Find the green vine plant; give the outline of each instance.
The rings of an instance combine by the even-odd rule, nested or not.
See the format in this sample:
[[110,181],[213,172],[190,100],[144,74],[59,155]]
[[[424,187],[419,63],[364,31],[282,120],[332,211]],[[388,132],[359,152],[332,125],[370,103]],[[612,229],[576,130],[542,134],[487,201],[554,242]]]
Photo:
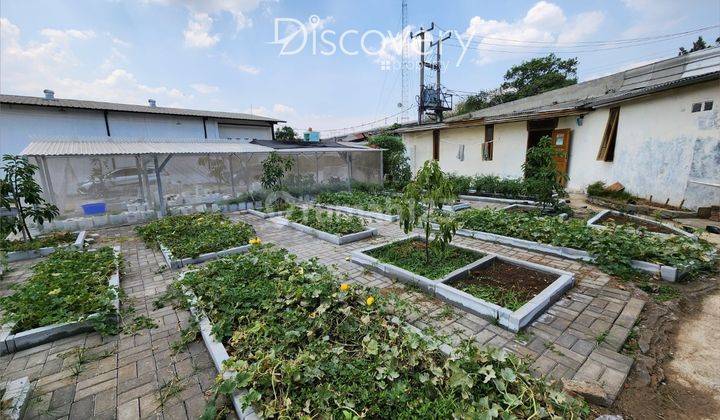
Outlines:
[[2,157],[4,178],[0,182],[0,206],[10,213],[13,206],[17,213],[17,217],[13,218],[3,217],[2,229],[3,238],[9,233],[22,233],[24,239],[29,241],[33,239],[25,219],[31,218],[35,223],[42,225],[45,221],[49,222],[59,215],[58,207],[42,198],[42,189],[35,180],[34,176],[39,167],[30,163],[27,157],[7,154]]
[[[428,159],[417,173],[412,181],[405,187],[403,197],[399,207],[399,222],[405,233],[409,233],[418,226],[423,226],[426,262],[430,264],[430,236],[433,221],[438,224],[438,232],[435,236],[433,243],[438,245],[443,252],[452,240],[457,228],[454,218],[442,215],[433,216],[433,211],[442,209],[442,206],[455,200],[455,196],[453,186],[445,173],[441,170],[438,161]],[[417,210],[418,203],[425,207]]]

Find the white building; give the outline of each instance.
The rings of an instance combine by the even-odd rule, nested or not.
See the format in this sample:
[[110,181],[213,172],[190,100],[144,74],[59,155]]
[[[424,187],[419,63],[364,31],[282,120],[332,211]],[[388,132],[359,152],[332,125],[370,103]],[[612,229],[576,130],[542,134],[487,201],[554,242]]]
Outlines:
[[571,191],[582,191],[594,181],[620,182],[633,194],[659,202],[685,206],[692,209],[720,203],[720,48],[710,48],[571,86],[447,119],[443,122],[409,126],[399,129],[408,150],[412,166],[415,171],[428,159],[437,159],[444,171],[467,175],[493,174],[505,177],[520,177],[527,149],[545,135],[551,136],[556,146],[568,153],[563,165],[569,177],[567,188]]
[[56,98],[51,90],[45,90],[45,97],[36,97],[12,95],[0,95],[0,153],[5,154],[19,154],[33,139],[50,137],[63,138],[96,138],[100,137],[146,139],[168,138],[266,140],[274,140],[274,125],[282,120],[248,114],[172,108],[157,106],[154,100],[149,100],[148,106]]

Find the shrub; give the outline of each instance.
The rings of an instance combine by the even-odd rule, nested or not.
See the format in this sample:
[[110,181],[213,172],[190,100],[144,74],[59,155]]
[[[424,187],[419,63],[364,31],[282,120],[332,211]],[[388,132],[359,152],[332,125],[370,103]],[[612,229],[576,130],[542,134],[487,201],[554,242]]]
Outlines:
[[385,149],[383,156],[384,182],[390,189],[400,190],[410,181],[412,174],[406,153],[406,148],[400,137],[388,134],[381,134],[376,136],[371,137],[368,142],[369,146]]
[[67,244],[71,244],[77,239],[77,233],[69,232],[59,232],[34,238],[26,241],[18,240],[10,240],[4,239],[0,240],[0,250],[8,252],[15,251],[19,251],[36,250],[45,247],[54,247]]
[[525,182],[527,189],[537,200],[544,207],[558,208],[559,201],[557,197],[562,197],[566,195],[564,188],[564,184],[567,179],[567,175],[561,172],[557,167],[556,158],[563,156],[562,152],[554,147],[549,136],[545,136],[540,139],[537,145],[528,149],[525,162],[522,166],[525,178]]
[[[561,418],[581,418],[590,414],[583,402],[569,397],[530,372],[528,366],[517,357],[497,349],[480,350],[468,340],[449,358],[438,351],[439,341],[430,334],[422,336],[408,329],[401,320],[404,304],[395,298],[377,295],[359,286],[337,284],[334,273],[315,260],[301,261],[286,251],[263,246],[254,248],[250,253],[215,261],[187,274],[172,287],[175,297],[188,304],[180,285],[194,292],[197,307],[205,312],[213,325],[213,335],[225,345],[231,357],[225,364],[225,371],[215,388],[216,393],[228,395],[243,388],[248,392],[240,398],[245,406],[252,406],[262,418],[430,418],[477,417],[528,418],[539,414]],[[207,419],[215,416],[215,402],[211,401],[205,414]]]
[[593,197],[601,197],[613,199],[622,201],[627,202],[636,198],[631,194],[625,190],[619,191],[612,191],[608,189],[603,181],[598,181],[594,183],[588,185],[586,192],[588,196]]

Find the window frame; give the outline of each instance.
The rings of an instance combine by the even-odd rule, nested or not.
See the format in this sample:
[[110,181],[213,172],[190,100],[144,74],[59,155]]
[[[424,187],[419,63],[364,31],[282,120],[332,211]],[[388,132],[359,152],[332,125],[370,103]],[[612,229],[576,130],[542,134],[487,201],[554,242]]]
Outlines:
[[483,149],[482,158],[483,161],[493,161],[494,143],[494,124],[486,124],[484,127],[484,140],[482,145]]
[[620,107],[614,107],[610,108],[605,130],[601,142],[600,148],[597,155],[597,160],[607,162],[613,162],[617,140],[617,135],[619,123]]

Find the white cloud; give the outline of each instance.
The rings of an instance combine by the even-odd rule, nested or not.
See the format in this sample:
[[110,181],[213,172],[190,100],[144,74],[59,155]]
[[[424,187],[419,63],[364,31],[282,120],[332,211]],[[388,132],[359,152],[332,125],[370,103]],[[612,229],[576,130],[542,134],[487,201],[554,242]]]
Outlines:
[[256,75],[260,73],[260,69],[250,65],[238,64],[234,66],[240,71],[248,74],[255,75]]
[[[57,97],[100,100],[144,104],[150,96],[157,99],[159,104],[167,106],[176,106],[189,105],[194,97],[176,88],[143,83],[131,72],[117,67],[126,58],[114,48],[106,57],[97,57],[97,62],[79,62],[72,51],[80,51],[95,35],[92,31],[44,29],[40,33],[44,40],[22,43],[20,28],[5,18],[0,18],[0,82],[5,90],[12,93],[40,96],[43,89],[48,88],[55,90]],[[92,74],[90,69],[94,69],[98,75],[80,78],[71,76],[81,64],[84,74]]]
[[557,41],[561,43],[570,43],[580,41],[586,38],[597,31],[603,22],[605,17],[604,13],[599,11],[594,11],[590,12],[582,13],[576,16],[566,25],[564,29],[559,35]]
[[521,52],[542,47],[552,46],[558,43],[568,43],[580,41],[588,38],[598,31],[604,20],[604,13],[600,11],[590,11],[568,17],[560,7],[553,3],[542,1],[535,4],[528,10],[523,18],[513,22],[503,20],[485,19],[479,15],[471,18],[468,26],[463,35],[463,44],[470,39],[481,48],[477,62],[481,64],[493,61],[501,57],[508,57],[497,52],[493,53],[491,49],[502,49]]
[[199,93],[203,94],[207,94],[214,93],[219,91],[219,87],[218,86],[201,83],[196,83],[189,86]]
[[183,6],[190,12],[190,16],[187,28],[184,32],[185,43],[190,46],[207,48],[216,44],[220,38],[218,34],[210,35],[214,18],[224,13],[230,14],[233,18],[237,31],[253,26],[252,19],[248,16],[251,12],[255,11],[262,2],[267,0],[143,0],[147,3],[152,3],[169,6]]
[[206,48],[211,47],[217,43],[220,39],[220,36],[216,34],[212,35],[209,32],[212,27],[213,20],[207,13],[195,13],[189,18],[187,27],[184,32],[183,32],[186,46],[199,48]]
[[129,42],[128,42],[116,37],[111,37],[111,39],[112,43],[120,47],[127,48],[131,47],[133,45]]
[[296,113],[296,110],[292,107],[287,105],[281,104],[275,104],[273,107],[273,111],[275,114],[282,115],[291,115]]

